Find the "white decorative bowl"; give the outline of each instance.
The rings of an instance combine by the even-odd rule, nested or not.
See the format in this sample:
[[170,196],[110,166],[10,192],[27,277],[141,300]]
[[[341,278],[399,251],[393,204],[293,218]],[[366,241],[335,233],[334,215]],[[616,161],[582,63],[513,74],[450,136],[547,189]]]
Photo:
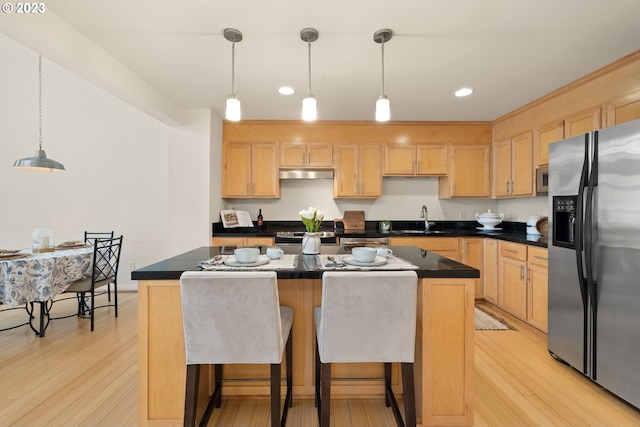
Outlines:
[[497,225],[501,223],[504,218],[504,214],[493,213],[489,208],[488,212],[480,214],[476,213],[475,216],[477,222],[481,224],[484,228],[489,229],[494,229]]

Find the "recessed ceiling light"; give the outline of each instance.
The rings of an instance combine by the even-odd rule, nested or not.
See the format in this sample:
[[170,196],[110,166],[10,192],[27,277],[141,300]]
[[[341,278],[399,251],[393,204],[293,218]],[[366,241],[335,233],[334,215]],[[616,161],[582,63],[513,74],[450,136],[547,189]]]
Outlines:
[[295,90],[292,88],[287,86],[283,86],[278,89],[279,93],[283,95],[291,95],[295,93]]
[[455,96],[460,97],[464,97],[469,95],[473,93],[473,89],[469,88],[460,88],[462,89],[458,89],[455,93]]

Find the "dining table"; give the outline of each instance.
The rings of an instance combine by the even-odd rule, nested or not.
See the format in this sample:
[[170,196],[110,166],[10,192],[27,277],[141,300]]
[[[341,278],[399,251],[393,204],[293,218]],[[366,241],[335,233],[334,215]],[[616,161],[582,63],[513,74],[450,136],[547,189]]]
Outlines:
[[[56,246],[52,251],[34,253],[30,248],[18,251],[5,251],[0,256],[0,302],[9,307],[18,307],[24,305],[29,317],[29,326],[39,337],[43,337],[51,319],[49,314],[55,297],[66,290],[70,284],[85,277],[90,277],[92,272],[93,254],[93,246],[80,241],[76,244]],[[39,316],[37,320],[34,311],[34,304],[39,304]]]

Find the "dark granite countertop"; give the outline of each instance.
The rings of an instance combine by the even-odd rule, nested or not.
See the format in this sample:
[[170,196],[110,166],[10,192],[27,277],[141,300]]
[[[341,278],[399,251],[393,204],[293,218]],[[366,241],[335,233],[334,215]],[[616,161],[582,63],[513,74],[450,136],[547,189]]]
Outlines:
[[[430,228],[435,233],[416,233],[420,230],[424,230],[424,221],[392,221],[392,232],[379,232],[378,227],[378,221],[366,221],[364,231],[354,232],[346,232],[341,227],[334,230],[332,221],[323,221],[320,231],[335,231],[337,237],[444,237],[485,237],[547,248],[547,236],[526,234],[526,224],[517,222],[503,222],[498,226],[499,230],[490,232],[478,229],[479,225],[476,221],[435,221],[435,225]],[[224,229],[220,223],[213,223],[213,236],[274,237],[277,231],[305,231],[301,221],[271,221],[265,223],[263,230],[259,231],[253,227]]]
[[[391,246],[395,255],[419,267],[416,271],[420,278],[479,278],[479,270],[413,246]],[[131,280],[177,280],[184,271],[200,271],[199,262],[223,253],[233,254],[233,247],[201,247],[180,255],[159,262],[143,268],[132,271]],[[318,267],[316,255],[301,255],[301,246],[282,246],[283,251],[288,254],[299,254],[297,267],[292,270],[277,270],[278,279],[320,279],[323,271]],[[323,254],[343,254],[350,253],[350,249],[341,246],[323,245],[321,250]],[[265,252],[266,247],[261,247],[261,253]]]

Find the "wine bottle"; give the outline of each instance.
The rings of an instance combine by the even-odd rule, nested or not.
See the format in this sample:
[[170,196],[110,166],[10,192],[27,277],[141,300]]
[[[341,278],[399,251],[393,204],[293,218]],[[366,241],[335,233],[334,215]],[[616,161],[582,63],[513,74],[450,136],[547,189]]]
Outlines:
[[257,221],[258,231],[261,232],[263,231],[263,216],[261,210],[262,209],[259,209],[259,213],[257,219]]

